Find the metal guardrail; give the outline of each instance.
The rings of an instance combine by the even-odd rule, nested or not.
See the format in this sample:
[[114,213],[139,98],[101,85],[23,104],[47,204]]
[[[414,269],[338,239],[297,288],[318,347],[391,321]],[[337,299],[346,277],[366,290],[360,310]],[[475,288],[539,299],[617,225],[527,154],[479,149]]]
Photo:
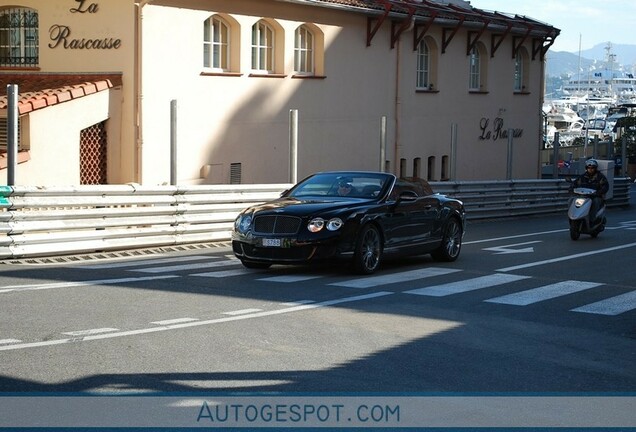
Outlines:
[[[161,186],[118,185],[62,187],[0,186],[0,259],[60,255],[214,242],[229,240],[234,218],[244,207],[278,197],[290,184],[263,185]],[[568,184],[562,180],[513,180],[482,182],[431,182],[434,190],[462,200],[466,206],[468,219],[485,219],[565,211],[568,198]],[[631,180],[614,178],[614,197],[608,204],[612,206],[629,206],[629,191]]]
[[[434,191],[462,200],[465,205],[468,219],[482,219],[532,215],[558,212],[567,210],[569,194],[569,183],[562,179],[550,179],[546,180],[514,180],[492,181],[431,182]],[[631,178],[613,178],[613,198],[607,201],[608,207],[629,206]]]
[[11,187],[3,186],[0,190],[0,207],[5,208],[0,213],[0,258],[57,255],[210,242],[228,240],[235,216],[246,206],[276,198],[290,185],[282,184],[261,185],[175,186],[160,186],[152,187],[132,185],[81,186],[64,188],[15,186]]

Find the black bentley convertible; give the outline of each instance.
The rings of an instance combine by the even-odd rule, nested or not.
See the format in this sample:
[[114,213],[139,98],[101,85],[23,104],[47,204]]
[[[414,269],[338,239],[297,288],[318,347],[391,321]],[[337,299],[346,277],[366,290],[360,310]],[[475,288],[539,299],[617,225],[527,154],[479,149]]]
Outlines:
[[233,252],[247,268],[267,268],[273,264],[303,264],[319,260],[342,258],[350,260],[358,273],[369,274],[375,272],[385,254],[401,254],[416,255],[430,253],[435,260],[455,261],[460,253],[465,224],[465,210],[462,202],[433,192],[429,184],[421,179],[406,181],[388,173],[374,172],[322,172],[310,176],[283,193],[280,198],[243,210],[236,219],[232,236]]

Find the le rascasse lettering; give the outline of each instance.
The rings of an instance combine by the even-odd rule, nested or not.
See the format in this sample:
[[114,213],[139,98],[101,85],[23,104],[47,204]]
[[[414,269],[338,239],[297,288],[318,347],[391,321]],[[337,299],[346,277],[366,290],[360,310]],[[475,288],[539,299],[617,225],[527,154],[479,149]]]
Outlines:
[[[508,130],[504,129],[504,121],[501,117],[496,117],[493,122],[491,127],[490,119],[486,118],[482,118],[480,122],[480,126],[481,133],[478,140],[491,140],[495,141],[499,139],[508,139]],[[517,138],[521,137],[523,133],[523,129],[513,129],[513,138]]]
[[[100,38],[71,38],[71,28],[66,25],[56,24],[50,27],[49,32],[51,43],[48,44],[49,48],[54,49],[61,46],[65,49],[117,49],[121,47],[121,39],[112,37]],[[79,14],[89,13],[93,14],[99,12],[99,5],[96,3],[87,3],[86,0],[75,0],[76,6],[68,10],[72,13],[81,13]]]

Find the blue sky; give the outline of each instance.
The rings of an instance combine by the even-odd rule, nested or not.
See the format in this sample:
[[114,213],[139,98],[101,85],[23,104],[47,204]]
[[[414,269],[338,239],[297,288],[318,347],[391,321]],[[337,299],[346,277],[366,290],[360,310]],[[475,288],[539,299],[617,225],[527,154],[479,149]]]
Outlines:
[[598,44],[604,44],[609,41],[615,44],[636,44],[636,0],[470,0],[471,6],[480,9],[512,13],[523,15],[545,22],[562,30],[550,50],[557,51],[579,52],[579,39],[582,50],[588,49]]

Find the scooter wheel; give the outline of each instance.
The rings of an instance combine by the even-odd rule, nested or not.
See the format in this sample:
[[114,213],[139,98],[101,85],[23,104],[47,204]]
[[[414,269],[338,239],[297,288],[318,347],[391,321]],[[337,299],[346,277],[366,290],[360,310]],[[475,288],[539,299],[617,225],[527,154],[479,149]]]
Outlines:
[[580,235],[581,223],[581,221],[570,221],[570,231],[569,229],[571,239],[575,241],[579,239]]

